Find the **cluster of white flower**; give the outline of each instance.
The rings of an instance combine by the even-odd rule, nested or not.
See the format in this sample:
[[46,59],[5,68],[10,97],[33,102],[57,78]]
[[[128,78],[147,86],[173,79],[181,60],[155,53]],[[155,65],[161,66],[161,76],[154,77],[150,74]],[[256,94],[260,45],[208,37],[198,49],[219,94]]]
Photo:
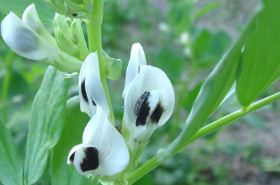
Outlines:
[[[77,145],[72,148],[68,156],[67,163],[72,164],[80,174],[85,175],[112,176],[122,172],[130,162],[136,162],[130,160],[130,155],[138,151],[146,145],[152,133],[159,127],[165,124],[168,120],[173,112],[175,101],[174,89],[167,75],[161,69],[146,64],[146,58],[142,46],[138,43],[133,44],[131,50],[130,58],[126,72],[124,91],[122,95],[124,100],[124,113],[122,129],[122,134],[114,127],[109,118],[109,108],[103,86],[101,81],[98,56],[97,52],[89,53],[83,63],[73,57],[58,47],[55,39],[43,26],[38,16],[34,5],[30,5],[25,11],[23,15],[22,21],[13,13],[9,13],[3,20],[1,25],[2,37],[9,47],[18,54],[26,58],[33,60],[42,60],[55,61],[55,64],[64,65],[60,60],[62,55],[73,62],[67,65],[68,73],[72,71],[72,65],[81,65],[78,84],[80,101],[80,110],[88,114],[90,119],[85,128],[83,134],[82,143]],[[55,66],[53,62],[48,62]]]

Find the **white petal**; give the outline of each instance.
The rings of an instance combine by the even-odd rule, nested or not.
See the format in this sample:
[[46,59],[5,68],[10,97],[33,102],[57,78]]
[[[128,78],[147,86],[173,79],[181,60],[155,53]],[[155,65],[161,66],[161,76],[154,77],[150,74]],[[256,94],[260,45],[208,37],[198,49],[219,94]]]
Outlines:
[[[97,175],[96,172],[99,172],[100,167],[99,158],[99,153],[98,149],[94,146],[90,145],[80,144],[75,152],[75,154],[73,162],[74,166],[78,172],[82,175]],[[95,174],[92,173],[95,172]]]
[[[96,110],[96,106],[100,106],[103,110],[103,111],[108,113],[109,111],[106,98],[105,93],[100,77],[99,67],[98,56],[96,52],[89,54],[87,58],[85,60],[81,68],[79,79],[79,85],[80,91],[79,91],[81,103],[80,106],[82,112],[86,112],[89,116],[93,116]],[[84,97],[86,96],[87,98]]]
[[[52,45],[56,46],[56,42],[54,38],[46,29],[40,19],[37,12],[34,4],[30,4],[25,10],[22,17],[22,22],[28,26],[34,31],[38,34],[44,39],[45,45]],[[51,51],[50,54],[53,54],[53,51]]]
[[107,116],[103,113],[102,109],[98,108],[100,109],[97,109],[96,113],[92,116],[90,120],[86,126],[83,133],[83,143],[86,144],[93,144],[100,143],[101,135],[101,131]]
[[151,109],[150,113],[151,111],[151,113],[155,110],[157,106],[160,101],[160,94],[158,90],[151,90],[150,93],[150,97],[148,101],[149,106]]
[[97,52],[93,52],[95,53],[91,53],[86,59],[88,64],[86,70],[86,89],[90,97],[96,102],[97,106],[100,106],[103,110],[106,114],[107,112],[108,114],[109,110],[105,93],[105,91],[102,84],[100,76],[99,65],[98,57]]
[[1,32],[3,39],[10,48],[19,55],[20,55],[26,58],[34,60],[39,60],[43,59],[47,57],[47,55],[45,51],[42,47],[40,37],[32,30],[26,25],[23,23],[21,21],[14,13],[10,12],[3,20],[1,24]]
[[[82,173],[85,175],[91,174],[92,175],[111,176],[119,173],[124,170],[127,165],[129,161],[129,154],[127,146],[121,134],[113,126],[106,117],[108,117],[102,111],[102,109],[98,109],[95,115],[91,119],[87,125],[83,134],[83,146],[90,146],[94,147],[98,150],[99,158],[99,166],[97,169]],[[84,158],[84,155],[80,154],[80,158]]]
[[130,59],[127,67],[125,81],[125,85],[123,93],[123,97],[125,97],[126,92],[127,92],[130,85],[133,80],[137,74],[138,74],[140,65],[145,65],[146,63],[146,59],[144,51],[140,43],[134,43],[132,46],[130,55]]
[[91,116],[95,113],[96,109],[96,107],[93,103],[92,101],[89,101],[90,99],[87,92],[86,93],[85,84],[86,74],[87,62],[89,61],[84,61],[84,62],[81,67],[79,77],[78,87],[79,87],[80,106],[80,108],[81,112],[85,112],[86,113],[90,116]]
[[72,164],[75,157],[75,153],[81,146],[81,144],[74,146],[70,151],[67,158],[67,163],[68,165]]
[[37,32],[37,31],[43,27],[43,26],[38,15],[35,7],[34,4],[32,4],[28,6],[25,10],[22,17],[22,22],[29,26],[35,31]]
[[[146,132],[150,135],[150,131],[147,129],[153,130],[155,125],[158,127],[164,125],[170,117],[173,111],[175,103],[175,96],[173,87],[169,79],[165,73],[161,69],[146,65],[142,65],[144,66],[140,66],[140,71],[133,81],[130,88],[126,95],[125,100],[125,111],[124,116],[125,120],[125,124],[132,134],[133,138],[138,138]],[[146,97],[148,106],[150,110],[148,115],[146,124],[139,124],[136,127],[136,121],[137,119],[135,111],[135,107],[143,100],[143,95],[148,92],[149,93]],[[160,114],[153,114],[159,110]],[[147,126],[149,128],[142,128]]]

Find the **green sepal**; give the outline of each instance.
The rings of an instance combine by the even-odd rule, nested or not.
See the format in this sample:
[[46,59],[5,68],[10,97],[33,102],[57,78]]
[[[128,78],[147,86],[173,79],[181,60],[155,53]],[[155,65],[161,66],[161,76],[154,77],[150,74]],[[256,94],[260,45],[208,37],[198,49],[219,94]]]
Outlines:
[[84,60],[88,54],[89,52],[85,38],[84,33],[82,27],[82,21],[77,19],[74,19],[70,26],[70,30],[71,38],[74,44],[78,47],[79,55],[79,59]]
[[103,49],[103,56],[104,64],[105,74],[107,78],[112,80],[116,80],[120,79],[122,70],[122,63],[123,63],[121,59],[119,59],[111,58]]

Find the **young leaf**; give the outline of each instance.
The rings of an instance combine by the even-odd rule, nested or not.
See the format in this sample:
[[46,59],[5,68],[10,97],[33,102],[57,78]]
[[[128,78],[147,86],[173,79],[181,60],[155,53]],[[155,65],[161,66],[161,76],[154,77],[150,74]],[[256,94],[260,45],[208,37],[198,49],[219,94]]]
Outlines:
[[65,124],[63,132],[61,137],[57,145],[56,145],[52,154],[51,163],[51,170],[52,184],[67,185],[84,185],[89,183],[94,184],[90,180],[83,176],[77,173],[77,172],[72,165],[67,165],[66,163],[69,152],[72,147],[77,144],[81,143],[83,130],[85,127],[89,119],[87,115],[81,112],[80,113],[79,97],[74,97],[68,101],[67,106],[67,110]]
[[2,123],[1,121],[0,123],[0,174],[0,181],[2,184],[9,185],[9,184],[14,185],[22,185],[23,183],[23,168],[22,159],[21,159],[15,144],[9,132]]
[[42,176],[44,171],[47,164],[48,155],[51,149],[55,146],[59,139],[63,129],[65,117],[66,109],[66,105],[68,86],[68,79],[64,78],[62,74],[52,67],[49,67],[46,72],[41,86],[34,99],[31,112],[31,121],[29,125],[29,129],[27,141],[26,155],[25,168],[25,179],[28,185],[33,184]]
[[275,81],[280,78],[280,26],[280,0],[265,0],[265,7],[259,15],[257,20],[254,24],[254,30],[245,45],[245,49],[243,59],[240,65],[239,72],[237,79],[237,92],[238,98],[242,105],[247,106],[251,104],[258,95],[262,92]]

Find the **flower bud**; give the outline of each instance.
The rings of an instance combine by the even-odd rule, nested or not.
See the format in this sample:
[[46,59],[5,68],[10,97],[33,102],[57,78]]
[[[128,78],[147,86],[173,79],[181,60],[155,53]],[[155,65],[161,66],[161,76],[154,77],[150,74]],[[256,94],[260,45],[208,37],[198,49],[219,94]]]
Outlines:
[[81,25],[81,21],[79,20],[73,20],[62,15],[56,13],[53,23],[55,39],[58,46],[61,50],[72,55],[73,56],[79,58],[80,60],[84,60],[88,53],[88,50]]
[[62,15],[56,14],[54,19],[53,22],[54,34],[56,42],[59,48],[63,51],[72,55],[73,56],[77,56],[79,55],[78,50],[79,52],[79,48],[72,42],[70,31],[69,28],[69,24],[70,20],[66,18],[66,17]]

